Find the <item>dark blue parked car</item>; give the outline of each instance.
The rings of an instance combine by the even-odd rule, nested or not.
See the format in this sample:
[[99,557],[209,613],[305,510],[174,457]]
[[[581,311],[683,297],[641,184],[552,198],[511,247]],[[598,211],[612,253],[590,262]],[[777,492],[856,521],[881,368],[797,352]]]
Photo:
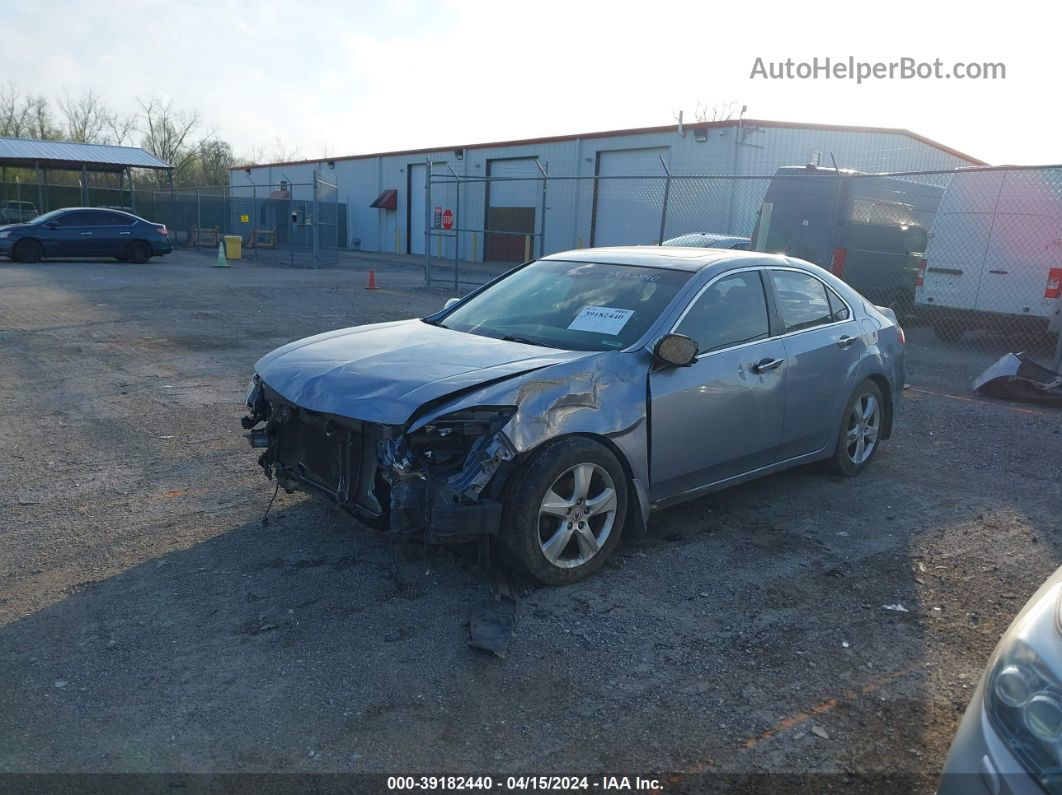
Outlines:
[[160,256],[170,253],[172,248],[166,227],[122,211],[92,208],[65,208],[42,214],[28,223],[0,226],[0,256],[6,256],[21,262],[36,262],[44,258],[69,257],[111,257],[124,261],[145,263],[153,256]]

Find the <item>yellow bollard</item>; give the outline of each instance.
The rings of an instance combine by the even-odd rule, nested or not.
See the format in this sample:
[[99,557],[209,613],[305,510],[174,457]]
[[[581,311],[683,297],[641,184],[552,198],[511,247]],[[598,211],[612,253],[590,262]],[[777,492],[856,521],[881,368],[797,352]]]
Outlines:
[[525,261],[531,260],[531,236],[527,235],[525,237],[524,260]]
[[584,243],[584,239],[580,236],[577,241],[577,249],[581,249],[585,247]]

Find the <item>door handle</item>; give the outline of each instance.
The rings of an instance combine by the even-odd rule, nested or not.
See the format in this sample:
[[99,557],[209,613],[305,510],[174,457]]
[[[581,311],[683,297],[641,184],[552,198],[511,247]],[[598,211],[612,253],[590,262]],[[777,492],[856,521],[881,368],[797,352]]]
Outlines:
[[131,232],[127,231],[123,231],[118,234],[122,236],[127,236],[131,235]]
[[770,357],[762,359],[751,366],[754,373],[760,374],[774,369],[778,367],[783,363],[784,359],[778,358],[768,358]]
[[79,232],[81,236],[92,236],[94,232],[88,231]]
[[837,344],[840,348],[844,349],[848,349],[856,340],[856,338],[848,335],[843,335],[837,340]]

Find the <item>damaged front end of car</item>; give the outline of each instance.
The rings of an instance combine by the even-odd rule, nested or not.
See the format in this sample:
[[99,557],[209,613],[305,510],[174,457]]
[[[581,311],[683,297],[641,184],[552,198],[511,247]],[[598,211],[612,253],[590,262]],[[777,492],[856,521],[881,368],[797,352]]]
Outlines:
[[250,414],[242,420],[252,447],[265,449],[258,460],[266,475],[289,492],[300,490],[326,501],[377,530],[403,537],[422,532],[433,543],[463,542],[497,534],[503,508],[497,497],[503,479],[498,472],[511,466],[518,452],[502,429],[517,410],[515,406],[478,406],[455,411],[415,427],[383,424],[309,410],[287,400],[256,376],[246,397]]

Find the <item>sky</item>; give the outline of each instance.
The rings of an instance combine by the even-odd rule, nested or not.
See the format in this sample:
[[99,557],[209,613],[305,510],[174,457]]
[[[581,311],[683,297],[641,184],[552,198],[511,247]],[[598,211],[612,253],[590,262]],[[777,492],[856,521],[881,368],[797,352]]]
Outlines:
[[[906,128],[994,164],[1062,164],[1059,45],[1062,4],[1013,0],[1004,7],[975,4],[820,2],[633,2],[437,0],[203,2],[0,0],[0,81],[52,97],[91,90],[116,109],[134,110],[138,96],[171,98],[177,107],[198,110],[207,126],[240,152],[285,150],[308,158],[670,124],[680,109],[690,121],[699,103],[747,105],[746,118]],[[750,77],[756,62],[817,59],[870,61],[941,60],[947,72],[955,62],[1004,63],[1006,79],[968,80],[768,80]]]

